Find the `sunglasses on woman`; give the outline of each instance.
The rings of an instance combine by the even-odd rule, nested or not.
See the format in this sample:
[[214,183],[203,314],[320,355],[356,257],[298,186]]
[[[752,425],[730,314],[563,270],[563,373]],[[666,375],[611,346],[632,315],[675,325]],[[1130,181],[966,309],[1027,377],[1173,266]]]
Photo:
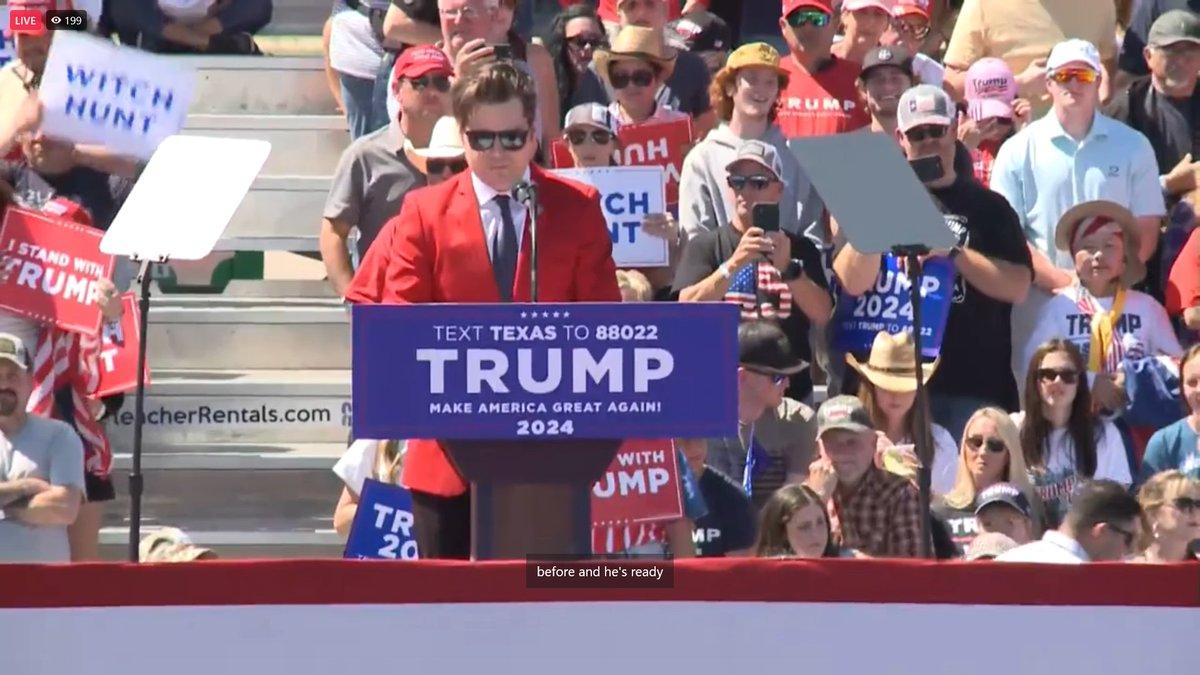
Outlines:
[[1200,511],[1200,499],[1189,497],[1176,497],[1171,503],[1174,507],[1176,509],[1182,512]]
[[508,151],[516,151],[524,148],[528,140],[529,134],[529,129],[513,129],[515,130],[487,131],[472,130],[465,132],[470,148],[476,151],[483,152],[491,150],[498,143],[501,149]]
[[801,28],[808,25],[818,28],[822,28],[828,25],[831,19],[831,15],[819,10],[800,10],[787,15],[786,20],[788,25],[794,28]]
[[753,175],[749,176],[739,175],[730,175],[727,179],[728,185],[734,190],[739,192],[743,190],[748,186],[758,191],[764,190],[774,182],[773,178],[763,175]]
[[613,88],[619,90],[627,88],[631,83],[636,86],[641,87],[649,87],[653,82],[655,77],[653,72],[649,70],[638,70],[631,73],[621,72],[610,72],[610,82]]
[[582,50],[589,48],[595,49],[603,45],[604,41],[602,37],[598,35],[581,34],[579,35],[566,38],[567,44],[577,49]]
[[1057,380],[1061,380],[1064,384],[1071,385],[1075,384],[1078,378],[1078,374],[1075,370],[1065,369],[1041,368],[1037,370],[1037,375],[1040,380],[1047,383]]
[[445,93],[449,91],[451,86],[451,82],[449,77],[444,75],[436,75],[432,76],[424,76],[417,78],[406,78],[412,87],[419,92],[431,86],[440,93]]
[[1052,72],[1049,76],[1053,81],[1059,84],[1065,84],[1071,82],[1078,82],[1084,84],[1090,84],[1095,82],[1098,78],[1098,72],[1087,68],[1076,68],[1074,69],[1062,69]]
[[426,161],[427,174],[434,175],[444,174],[447,170],[452,174],[457,174],[465,170],[468,166],[465,159],[442,160],[438,159],[432,159]]
[[584,145],[590,137],[591,142],[598,145],[606,145],[614,141],[614,137],[612,133],[604,130],[596,130],[588,131],[575,129],[567,131],[566,134],[571,145],[576,146]]
[[980,435],[971,435],[966,440],[967,445],[973,450],[977,451],[984,447],[989,453],[1000,453],[1006,450],[1004,442],[996,438],[985,438]]
[[948,127],[936,125],[926,125],[917,127],[905,132],[906,138],[911,142],[917,143],[932,139],[936,140],[944,137],[948,131]]

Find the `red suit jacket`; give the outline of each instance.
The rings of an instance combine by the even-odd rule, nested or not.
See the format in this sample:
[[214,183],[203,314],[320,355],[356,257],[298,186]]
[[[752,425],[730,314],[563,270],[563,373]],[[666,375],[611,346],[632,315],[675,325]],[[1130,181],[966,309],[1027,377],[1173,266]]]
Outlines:
[[[390,304],[425,303],[496,303],[500,298],[494,279],[488,248],[470,173],[466,170],[446,182],[411,192],[404,200],[399,215],[387,222],[369,249],[345,295],[348,302]],[[616,281],[610,233],[594,188],[550,174],[535,166],[530,169],[542,209],[539,215],[539,302],[618,302],[622,298]],[[407,446],[402,482],[410,489],[441,496],[457,496],[468,488],[438,442],[432,440],[410,439]],[[527,216],[512,294],[514,302],[530,302],[530,240]]]

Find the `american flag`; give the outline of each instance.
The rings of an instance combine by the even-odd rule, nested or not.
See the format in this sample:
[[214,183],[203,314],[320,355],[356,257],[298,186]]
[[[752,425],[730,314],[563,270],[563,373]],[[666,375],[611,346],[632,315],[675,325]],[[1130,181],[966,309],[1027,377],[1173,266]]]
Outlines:
[[737,303],[741,309],[741,318],[748,320],[763,318],[783,320],[790,316],[792,309],[792,295],[788,286],[782,279],[779,272],[773,265],[763,262],[756,262],[742,267],[734,276],[731,284],[724,297],[725,301]]
[[599,554],[613,554],[627,551],[633,548],[656,542],[666,542],[665,526],[661,523],[653,522],[646,523],[594,523],[592,529],[592,540],[593,552]]
[[44,326],[33,359],[34,388],[27,405],[27,412],[44,417],[55,417],[56,410],[54,393],[67,386],[71,389],[74,425],[84,445],[85,472],[102,477],[108,476],[111,470],[112,458],[111,447],[104,429],[93,413],[91,408],[92,394],[99,384],[100,336],[87,336],[59,330],[51,326]]

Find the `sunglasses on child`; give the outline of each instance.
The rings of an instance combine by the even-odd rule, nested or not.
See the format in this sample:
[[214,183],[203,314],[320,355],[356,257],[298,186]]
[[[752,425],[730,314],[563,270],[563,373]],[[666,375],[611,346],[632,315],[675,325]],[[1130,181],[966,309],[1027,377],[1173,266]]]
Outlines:
[[456,174],[460,173],[466,169],[468,165],[465,159],[431,159],[426,162],[427,175],[439,175],[448,171],[452,174]]
[[822,28],[828,25],[831,19],[831,15],[819,10],[799,10],[787,15],[786,20],[788,25],[794,28],[801,28],[808,25],[818,28]]
[[985,438],[980,435],[971,435],[966,440],[967,446],[976,451],[984,448],[991,453],[1000,453],[1006,450],[1004,442],[996,438]]
[[610,82],[613,88],[617,90],[625,89],[632,84],[639,87],[648,87],[653,83],[655,76],[652,70],[638,70],[631,73],[610,71]]
[[1037,370],[1037,375],[1040,380],[1047,383],[1057,380],[1061,380],[1064,384],[1071,385],[1075,384],[1078,378],[1078,374],[1075,370],[1063,369],[1042,368]]
[[580,146],[585,144],[590,139],[592,143],[599,145],[606,145],[613,142],[614,136],[611,132],[602,130],[596,130],[588,131],[575,129],[567,131],[566,135],[571,145],[576,146]]
[[417,78],[405,78],[415,90],[419,92],[431,86],[437,91],[441,93],[449,92],[451,85],[450,77],[443,75],[435,75],[433,76],[424,76]]
[[501,149],[508,151],[522,150],[528,141],[529,129],[515,129],[513,130],[492,131],[470,130],[465,132],[469,146],[473,150],[481,152],[489,151],[498,144]]
[[1049,75],[1050,79],[1059,84],[1065,84],[1071,82],[1078,82],[1084,84],[1090,84],[1095,82],[1098,78],[1098,72],[1087,68],[1058,69]]
[[756,190],[760,191],[765,189],[775,182],[774,178],[764,175],[752,175],[748,176],[740,175],[729,175],[727,178],[728,185],[735,191],[742,191],[748,186]]

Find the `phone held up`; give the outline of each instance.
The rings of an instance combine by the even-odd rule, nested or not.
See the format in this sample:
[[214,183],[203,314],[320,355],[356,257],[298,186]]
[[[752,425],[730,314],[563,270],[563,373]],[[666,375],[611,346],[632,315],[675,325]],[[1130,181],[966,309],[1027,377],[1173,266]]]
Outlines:
[[778,203],[758,203],[753,205],[752,210],[752,225],[761,229],[765,232],[774,232],[780,230],[780,208]]
[[943,163],[940,156],[934,155],[909,160],[909,164],[920,181],[924,183],[935,181],[941,178],[945,175],[945,171]]
[[496,60],[507,61],[513,60],[513,53],[511,45],[507,44],[494,44],[488,45],[492,48],[494,56]]

